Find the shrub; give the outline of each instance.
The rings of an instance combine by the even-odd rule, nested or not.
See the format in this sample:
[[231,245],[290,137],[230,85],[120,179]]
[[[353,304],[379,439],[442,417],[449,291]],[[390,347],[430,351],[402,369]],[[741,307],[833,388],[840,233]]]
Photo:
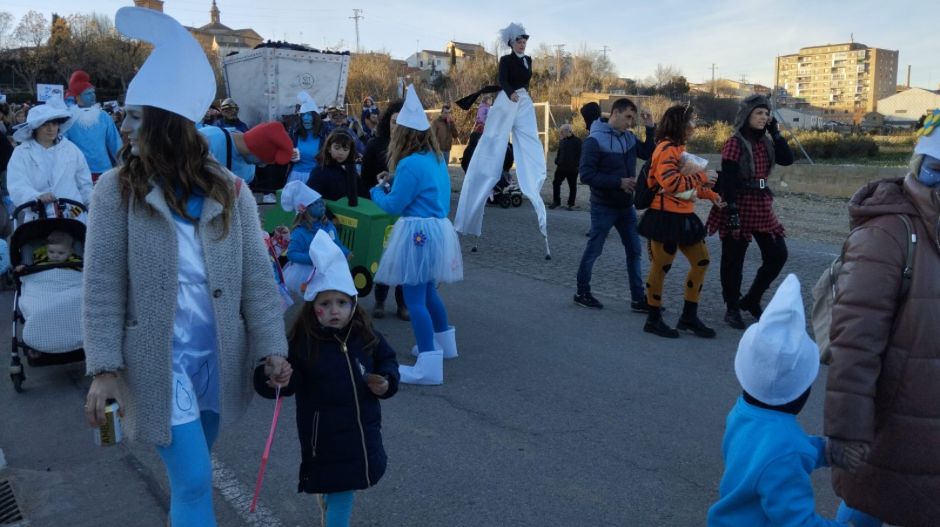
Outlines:
[[715,153],[719,153],[727,139],[733,135],[734,130],[732,125],[723,121],[719,121],[709,126],[698,127],[689,141],[687,147],[689,151],[699,154]]
[[[843,135],[832,131],[796,131],[795,136],[811,158],[816,159],[844,159],[862,157],[874,157],[878,155],[879,149],[878,145],[872,137],[858,134]],[[790,147],[797,150],[798,146],[793,136],[789,136]]]

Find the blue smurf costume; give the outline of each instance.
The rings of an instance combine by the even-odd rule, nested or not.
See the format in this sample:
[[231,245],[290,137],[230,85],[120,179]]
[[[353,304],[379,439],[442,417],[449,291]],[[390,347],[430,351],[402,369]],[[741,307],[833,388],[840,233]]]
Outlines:
[[96,99],[96,92],[88,73],[78,69],[70,77],[69,90],[76,98],[77,106],[71,107],[73,124],[64,135],[82,151],[92,174],[93,182],[101,174],[116,165],[117,154],[122,145],[120,135],[110,115],[102,110]]
[[300,105],[298,112],[303,133],[297,132],[292,138],[299,155],[297,159],[293,164],[288,178],[288,182],[297,180],[307,184],[311,173],[317,165],[317,159],[323,139],[314,131],[316,116],[320,111],[318,106],[308,92],[302,91],[297,94],[297,100]]
[[300,181],[296,180],[288,183],[281,192],[281,206],[286,212],[294,211],[296,215],[291,232],[291,237],[287,251],[288,263],[284,270],[284,280],[288,290],[294,294],[303,295],[307,283],[313,270],[313,262],[308,254],[316,233],[322,230],[338,246],[346,257],[351,252],[341,241],[336,227],[329,220],[325,219],[326,213],[325,203],[320,194]]
[[708,510],[707,523],[708,527],[777,526],[835,527],[844,523],[822,518],[816,511],[811,474],[816,469],[830,464],[829,450],[824,437],[808,436],[797,421],[797,415],[805,405],[819,369],[819,353],[816,345],[806,332],[806,323],[799,280],[791,273],[782,283],[757,323],[749,327],[740,341],[734,363],[735,372],[744,392],[728,415],[722,449],[725,467],[719,490],[719,500]]
[[431,134],[429,123],[415,89],[411,86],[397,118],[397,127],[393,133],[390,155],[399,155],[393,151],[397,135],[417,131],[416,142],[428,141],[434,148],[415,151],[401,159],[393,159],[394,175],[390,186],[383,180],[370,191],[372,200],[387,213],[401,216],[395,223],[375,277],[376,282],[391,285],[402,285],[405,301],[411,315],[411,322],[416,341],[417,363],[413,366],[400,366],[401,382],[415,384],[443,384],[443,359],[457,357],[454,327],[448,324],[447,312],[437,292],[436,284],[463,280],[463,268],[459,240],[448,216],[450,209],[451,184],[445,161],[437,149],[433,136],[426,138],[421,134]]

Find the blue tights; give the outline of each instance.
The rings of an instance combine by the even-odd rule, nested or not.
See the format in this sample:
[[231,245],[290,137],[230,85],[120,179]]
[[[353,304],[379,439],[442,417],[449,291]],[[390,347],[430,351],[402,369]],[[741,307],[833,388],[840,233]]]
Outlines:
[[837,512],[836,521],[848,524],[850,522],[856,527],[881,527],[884,523],[876,518],[863,512],[847,506],[845,502],[841,502]]
[[342,492],[328,493],[323,495],[323,502],[325,509],[325,527],[349,527],[354,499],[355,495],[355,491],[346,491]]
[[158,446],[157,450],[165,465],[170,483],[170,519],[172,527],[216,527],[212,498],[212,469],[210,450],[218,434],[219,422],[219,413],[203,411],[199,420],[171,427],[171,445],[164,447]]
[[434,342],[434,333],[447,331],[449,327],[446,309],[437,292],[434,282],[429,282],[423,284],[402,286],[405,302],[410,312],[411,323],[419,351],[431,351],[437,348]]

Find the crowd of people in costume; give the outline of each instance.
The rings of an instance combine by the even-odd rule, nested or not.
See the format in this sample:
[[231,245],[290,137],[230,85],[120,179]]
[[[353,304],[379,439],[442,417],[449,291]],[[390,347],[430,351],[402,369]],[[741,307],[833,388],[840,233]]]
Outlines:
[[[382,110],[368,97],[358,121],[337,106],[322,110],[307,92],[298,92],[296,112],[288,123],[244,124],[232,98],[215,105],[216,79],[201,46],[177,20],[156,11],[127,6],[118,11],[114,25],[123,35],[152,43],[153,50],[127,88],[123,109],[102,110],[89,74],[75,70],[64,99],[53,99],[17,115],[5,162],[9,206],[67,198],[88,206],[84,264],[83,324],[87,374],[92,377],[84,409],[90,426],[102,424],[108,401],[118,401],[130,438],[154,444],[170,479],[170,522],[176,527],[214,525],[211,451],[219,432],[244,413],[253,391],[265,398],[295,397],[301,455],[297,490],[318,495],[324,526],[349,526],[356,491],[374,486],[387,470],[379,404],[407,384],[443,385],[445,360],[458,357],[456,331],[437,285],[462,281],[464,270],[459,234],[480,236],[486,202],[514,160],[520,190],[531,202],[550,259],[546,206],[541,197],[547,169],[529,89],[533,69],[525,27],[513,22],[499,33],[510,52],[500,58],[497,83],[455,103],[466,110],[482,95],[453,224],[448,164],[456,131],[449,102],[432,123],[414,87]],[[722,452],[726,464],[716,503],[707,512],[708,526],[940,524],[940,399],[936,387],[940,349],[932,323],[937,297],[931,272],[939,268],[940,110],[926,118],[906,178],[874,182],[859,191],[849,205],[854,227],[844,247],[832,305],[824,437],[807,437],[796,420],[819,372],[819,349],[808,335],[799,278],[787,275],[766,307],[763,298],[788,261],[784,229],[774,212],[769,180],[774,167],[795,162],[766,97],[755,95],[743,99],[732,133],[722,148],[720,174],[685,148],[696,124],[690,106],[674,105],[657,121],[627,97],[613,101],[607,117],[591,106],[582,110],[589,133],[583,142],[563,125],[549,210],[561,207],[561,184],[568,182],[568,210],[576,209],[577,177],[590,188],[590,229],[577,272],[576,305],[603,309],[591,292],[592,269],[614,227],[624,248],[631,311],[646,314],[644,332],[676,339],[682,330],[707,339],[718,333],[698,315],[711,261],[705,238],[716,233],[720,240],[720,282],[727,326],[743,330],[734,364],[742,392],[728,416]],[[367,312],[349,270],[350,248],[344,245],[326,202],[345,198],[352,207],[362,198],[397,217],[375,274],[375,304]],[[291,225],[263,234],[251,185],[257,165],[288,165],[279,205],[294,215]],[[414,365],[400,364],[392,346],[371,322],[385,316],[385,301],[394,287],[397,317],[412,324]],[[836,492],[843,500],[835,521],[816,514],[810,473],[831,465]],[[679,251],[689,262],[676,326],[663,317],[666,278]],[[753,240],[761,252],[761,264],[747,292],[741,293],[746,251]],[[697,199],[713,203],[705,223],[696,214]],[[644,280],[641,236],[650,256]],[[292,303],[297,308],[285,329],[283,315]]]

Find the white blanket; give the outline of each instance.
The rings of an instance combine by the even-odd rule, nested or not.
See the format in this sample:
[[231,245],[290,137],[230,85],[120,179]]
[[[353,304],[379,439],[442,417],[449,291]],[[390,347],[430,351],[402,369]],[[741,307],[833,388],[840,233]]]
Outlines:
[[82,273],[76,270],[56,268],[43,271],[23,277],[19,306],[25,320],[22,335],[23,343],[41,352],[52,353],[62,353],[78,349],[83,346],[83,338],[81,320],[82,290]]

